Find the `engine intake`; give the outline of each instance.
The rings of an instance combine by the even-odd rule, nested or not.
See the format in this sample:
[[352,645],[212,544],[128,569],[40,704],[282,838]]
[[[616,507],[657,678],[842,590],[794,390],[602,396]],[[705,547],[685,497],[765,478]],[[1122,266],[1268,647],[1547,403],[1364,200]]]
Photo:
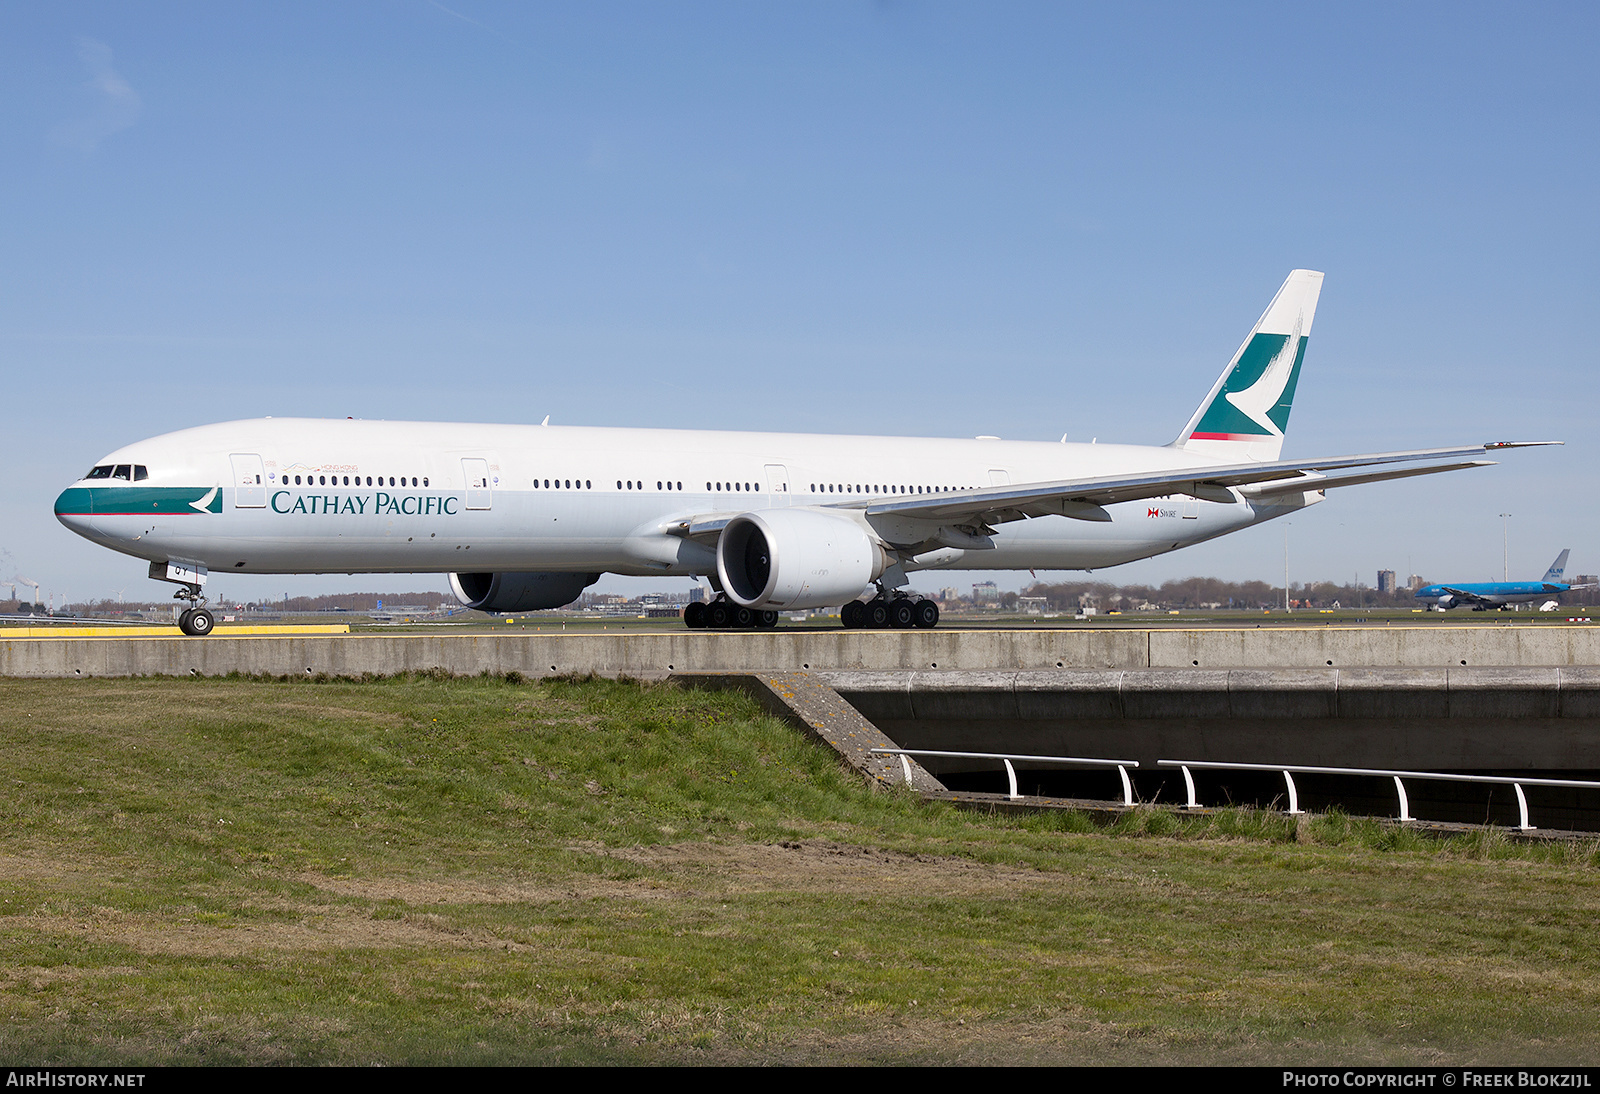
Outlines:
[[884,551],[861,526],[845,517],[810,509],[775,509],[741,514],[727,523],[717,545],[717,567],[723,590],[738,605],[755,608],[790,609],[837,605],[851,600],[884,571],[889,561]]
[[494,613],[518,612],[566,606],[578,598],[587,587],[599,580],[599,573],[566,573],[533,572],[529,573],[453,573],[449,574],[452,591],[460,603],[469,608]]

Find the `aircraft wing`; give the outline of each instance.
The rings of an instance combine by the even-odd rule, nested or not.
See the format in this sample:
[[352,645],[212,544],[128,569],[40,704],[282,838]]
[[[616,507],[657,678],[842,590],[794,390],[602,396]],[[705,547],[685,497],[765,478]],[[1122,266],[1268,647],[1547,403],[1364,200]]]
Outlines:
[[1307,490],[1324,490],[1337,487],[1398,479],[1480,466],[1491,466],[1497,461],[1471,460],[1423,467],[1388,469],[1380,471],[1332,476],[1310,475],[1289,480],[1254,484],[1241,488],[1246,497],[1269,497],[1279,494],[1295,493]]
[[[1178,494],[1229,504],[1237,500],[1228,488],[1243,487],[1246,494],[1265,496],[1427,474],[1489,464],[1494,461],[1468,458],[1503,449],[1563,443],[1559,442],[1493,442],[1471,446],[1369,454],[1307,460],[1242,463],[1173,469],[1151,473],[1000,486],[884,500],[844,503],[836,508],[864,508],[869,515],[888,514],[965,524],[990,524],[1048,515],[1060,515],[1101,522],[1112,520],[1104,505]],[[1441,460],[1425,467],[1396,468],[1345,475],[1327,474],[1344,469]]]
[[1465,602],[1475,603],[1490,604],[1494,602],[1488,598],[1465,590],[1445,585],[1441,587],[1454,597]]
[[740,511],[734,510],[695,514],[667,522],[655,529],[659,532],[700,542],[709,547],[715,547],[723,529]]

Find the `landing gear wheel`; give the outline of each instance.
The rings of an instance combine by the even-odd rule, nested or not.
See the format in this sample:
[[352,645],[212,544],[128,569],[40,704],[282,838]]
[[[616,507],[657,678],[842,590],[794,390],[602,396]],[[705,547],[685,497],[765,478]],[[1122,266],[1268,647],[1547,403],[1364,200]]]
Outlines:
[[189,623],[195,609],[185,609],[178,618],[177,624],[182,632],[186,635],[190,633],[189,628]]
[[730,612],[732,626],[742,629],[750,628],[755,624],[756,614],[751,608],[742,606],[734,606]]
[[840,617],[842,625],[847,629],[857,629],[865,625],[864,613],[866,606],[859,600],[854,600],[841,607]]
[[919,628],[932,628],[936,626],[939,620],[940,614],[937,604],[931,600],[923,600],[916,603],[914,609],[914,625]]
[[887,607],[889,625],[895,629],[907,629],[913,626],[915,621],[915,615],[914,602],[906,598],[899,598],[890,602]]
[[776,627],[778,622],[778,612],[774,610],[765,610],[757,613],[757,627],[761,629],[772,629]]
[[728,627],[730,619],[730,606],[725,602],[714,602],[706,608],[706,621],[709,628],[720,629]]
[[214,617],[208,610],[201,608],[185,612],[180,618],[180,628],[186,634],[192,636],[205,636],[210,634],[214,627]]
[[691,629],[704,629],[707,625],[707,611],[705,603],[696,601],[689,604],[685,607],[682,616],[685,626]]

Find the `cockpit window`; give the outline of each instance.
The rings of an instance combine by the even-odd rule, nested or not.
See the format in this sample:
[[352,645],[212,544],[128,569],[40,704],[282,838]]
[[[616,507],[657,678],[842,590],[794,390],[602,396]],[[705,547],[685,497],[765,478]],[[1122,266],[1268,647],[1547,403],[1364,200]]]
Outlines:
[[107,479],[111,477],[113,470],[113,465],[100,465],[92,468],[85,478],[90,480],[101,479]]
[[134,465],[134,472],[133,477],[134,481],[140,481],[148,479],[149,475],[146,465]]
[[131,465],[115,465],[112,477],[114,479],[131,480]]

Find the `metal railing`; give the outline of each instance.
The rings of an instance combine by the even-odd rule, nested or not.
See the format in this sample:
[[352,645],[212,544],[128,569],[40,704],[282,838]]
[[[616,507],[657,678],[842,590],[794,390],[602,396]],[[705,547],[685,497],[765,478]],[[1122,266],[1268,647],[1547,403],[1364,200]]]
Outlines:
[[[1301,815],[1293,773],[1388,777],[1394,781],[1399,804],[1400,820],[1406,822],[1417,820],[1410,813],[1409,798],[1402,779],[1510,785],[1516,793],[1520,821],[1515,830],[1534,831],[1523,786],[1545,786],[1600,790],[1600,782],[1504,776],[1465,775],[1404,770],[1158,759],[1157,766],[1180,768],[1184,777],[1187,799],[1184,809],[1201,809],[1191,769],[1277,772],[1284,777],[1288,796],[1288,815]],[[1000,760],[1007,774],[1010,800],[1022,800],[1014,761],[1021,763],[1116,768],[1121,779],[1124,807],[1135,805],[1128,769],[1141,766],[1137,760],[874,747],[870,754],[899,756],[906,784],[914,782],[909,757]]]
[[1462,775],[1400,770],[1352,768],[1180,760],[1157,760],[1157,766],[1181,767],[1186,787],[1188,809],[1200,809],[1191,769],[1269,771],[1281,772],[1285,780],[1289,801],[1288,815],[1297,815],[1305,812],[1298,807],[1298,796],[1292,773],[1392,777],[1399,802],[1401,821],[1413,821],[1409,808],[1409,800],[1402,779],[1513,785],[1517,799],[1520,818],[1519,831],[1533,831],[1523,786],[1553,786],[1590,789],[1600,789],[1600,782],[1495,776]]
[[1121,778],[1124,805],[1130,807],[1134,805],[1131,782],[1126,768],[1140,766],[1137,760],[1095,758],[1061,757],[973,752],[905,749],[875,747],[869,751],[874,754],[899,755],[906,784],[912,785],[912,773],[908,757],[931,757],[999,760],[1003,762],[1009,782],[1009,798],[1014,801],[1024,797],[1019,791],[1017,776],[1012,761],[1073,766],[1116,767]]

